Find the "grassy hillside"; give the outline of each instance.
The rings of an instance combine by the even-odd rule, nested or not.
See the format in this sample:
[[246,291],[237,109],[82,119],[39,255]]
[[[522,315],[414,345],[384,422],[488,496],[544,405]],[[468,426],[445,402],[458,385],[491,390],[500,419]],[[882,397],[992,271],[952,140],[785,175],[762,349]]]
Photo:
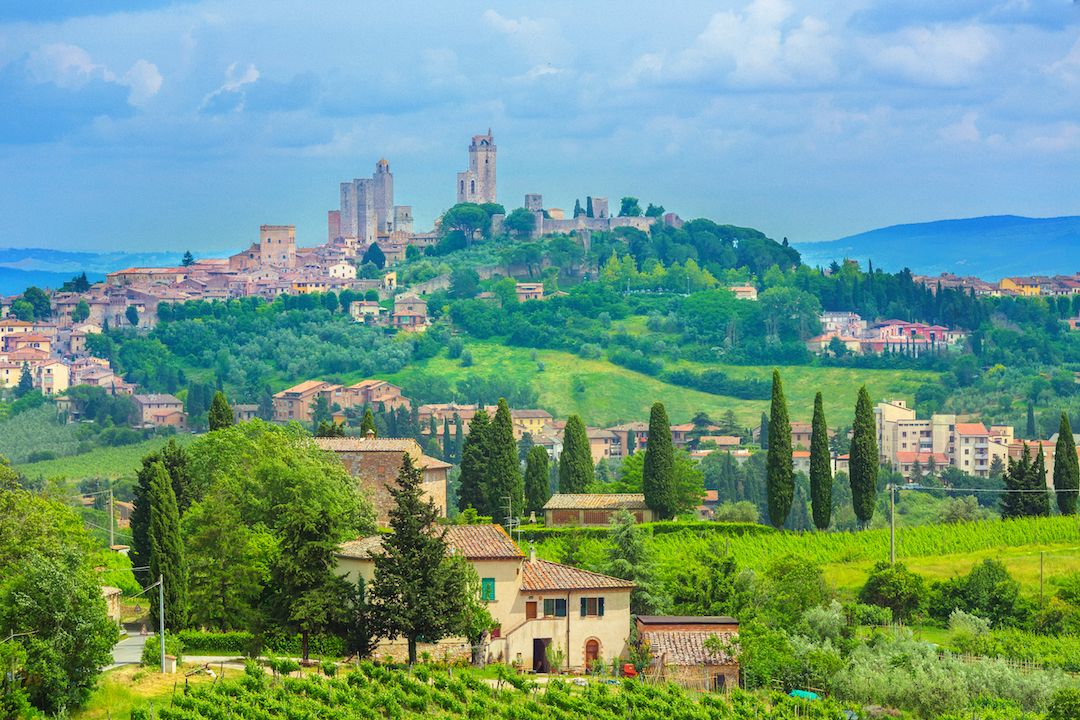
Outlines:
[[[561,351],[514,348],[487,342],[472,342],[468,344],[473,360],[472,367],[462,367],[460,362],[441,355],[410,366],[399,372],[379,376],[392,382],[404,384],[422,374],[439,375],[452,382],[470,375],[508,376],[530,384],[539,392],[539,404],[561,418],[576,412],[590,425],[607,425],[629,420],[646,419],[652,402],[663,401],[673,422],[688,421],[697,411],[705,411],[715,418],[731,408],[743,425],[754,426],[768,406],[768,400],[745,400],[715,395],[668,384],[654,378],[615,365],[604,359],[586,359]],[[781,368],[792,419],[810,420],[815,391],[823,391],[827,420],[834,425],[850,424],[858,388],[865,382],[873,398],[895,397],[911,399],[918,385],[935,379],[936,373],[905,370],[863,370],[795,366]],[[720,369],[735,378],[752,377],[769,381],[773,367],[713,365],[682,363],[679,367]]]
[[[80,455],[59,458],[52,460],[17,465],[17,469],[28,477],[61,478],[78,479],[89,477],[115,478],[134,473],[139,466],[143,457],[164,445],[168,438],[157,437],[132,445],[96,449]],[[174,437],[180,444],[189,444],[194,437],[189,434],[179,434]]]

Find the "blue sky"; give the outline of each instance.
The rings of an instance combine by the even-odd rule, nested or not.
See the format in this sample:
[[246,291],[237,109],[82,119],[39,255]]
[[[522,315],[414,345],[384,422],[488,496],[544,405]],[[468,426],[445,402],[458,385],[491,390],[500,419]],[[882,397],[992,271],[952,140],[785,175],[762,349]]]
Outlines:
[[418,224],[425,226],[454,201],[454,174],[465,167],[468,138],[492,126],[499,149],[499,200],[516,208],[525,192],[542,192],[549,207],[571,208],[575,197],[633,195],[679,212],[762,229],[793,241],[828,239],[889,224],[1003,212],[1039,216],[1080,214],[1080,4],[1069,0],[940,0],[819,2],[744,0],[728,3],[491,3],[340,2],[45,0],[0,4],[0,246],[38,246],[74,249],[233,249],[255,240],[259,223],[294,223],[304,245],[324,241],[326,210],[336,207],[338,181],[369,174],[379,156],[392,163],[398,203],[413,205]]

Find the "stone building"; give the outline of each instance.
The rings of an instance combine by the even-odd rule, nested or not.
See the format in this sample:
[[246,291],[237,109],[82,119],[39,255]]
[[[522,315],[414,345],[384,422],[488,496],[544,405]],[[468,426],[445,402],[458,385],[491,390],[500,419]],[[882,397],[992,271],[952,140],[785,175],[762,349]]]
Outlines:
[[[719,691],[737,688],[739,684],[739,667],[737,658],[738,622],[733,618],[725,616],[638,616],[636,620],[639,641],[649,646],[654,660],[647,673],[651,676],[675,682],[689,689],[704,691]],[[718,653],[705,649],[705,642],[714,635],[728,644],[728,649]]]
[[[340,205],[336,221],[337,235],[332,235],[331,242],[340,239],[358,244],[365,247],[396,231],[412,232],[412,206],[398,206],[394,204],[394,177],[387,159],[381,159],[376,163],[374,172],[370,178],[357,178],[340,184]],[[332,215],[328,222],[330,233],[334,234],[335,220]]]
[[469,169],[457,174],[457,203],[496,203],[496,156],[497,150],[490,127],[487,134],[474,136],[468,150],[469,156]]
[[639,493],[595,493],[579,494],[555,493],[544,506],[545,526],[570,525],[607,525],[623,510],[629,511],[635,518],[637,522],[651,522],[655,519],[653,511],[645,503],[644,495]]
[[231,271],[241,271],[262,268],[293,268],[296,264],[296,233],[294,225],[260,225],[258,241],[246,250],[229,257],[228,266]]
[[398,475],[406,452],[423,472],[423,493],[433,500],[441,516],[446,517],[447,472],[452,465],[424,455],[416,440],[399,438],[377,438],[370,434],[364,437],[315,438],[316,444],[324,450],[333,451],[364,490],[369,493],[375,508],[377,524],[387,525],[389,511],[393,506],[393,499],[389,491],[389,487],[396,487]]

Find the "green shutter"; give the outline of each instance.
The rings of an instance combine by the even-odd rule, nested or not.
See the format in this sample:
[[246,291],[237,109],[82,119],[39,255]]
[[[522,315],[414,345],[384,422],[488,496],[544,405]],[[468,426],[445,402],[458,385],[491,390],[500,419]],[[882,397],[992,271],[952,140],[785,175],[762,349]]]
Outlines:
[[495,582],[494,578],[482,578],[482,586],[481,599],[484,601],[495,601]]
[[604,597],[600,597],[598,600],[598,616],[603,617],[605,613],[605,608]]
[[580,600],[580,613],[581,617],[587,617],[587,599],[583,597]]

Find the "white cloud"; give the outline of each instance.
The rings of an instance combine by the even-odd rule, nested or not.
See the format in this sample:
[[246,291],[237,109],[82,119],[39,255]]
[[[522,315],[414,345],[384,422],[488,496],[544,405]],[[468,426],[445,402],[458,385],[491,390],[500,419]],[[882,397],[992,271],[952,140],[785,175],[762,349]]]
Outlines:
[[962,85],[972,80],[979,67],[991,54],[996,46],[995,38],[989,30],[979,25],[973,24],[962,26],[935,26],[907,28],[886,39],[869,41],[863,45],[869,63],[883,73],[919,84],[942,86]]
[[225,70],[225,82],[216,89],[204,97],[200,105],[200,110],[207,109],[241,111],[244,106],[243,87],[258,81],[260,73],[254,64],[249,63],[241,69],[239,62],[233,62]]
[[1075,82],[1080,80],[1080,39],[1077,40],[1070,50],[1065,56],[1044,68],[1045,72],[1051,75],[1057,76],[1068,82]]
[[163,78],[157,67],[152,63],[141,59],[135,62],[120,80],[122,84],[127,85],[130,89],[128,103],[134,106],[141,106],[160,91],[163,83]]
[[535,19],[524,16],[517,18],[507,17],[492,9],[488,9],[482,15],[483,21],[490,27],[510,40],[515,48],[523,52],[533,63],[546,62],[555,58],[564,58],[572,49],[561,37],[556,23],[547,19]]
[[833,57],[839,45],[826,22],[809,15],[797,18],[793,6],[785,0],[754,0],[741,11],[716,12],[691,45],[668,60],[662,52],[639,56],[629,73],[632,80],[649,78],[690,82],[712,79],[725,79],[733,85],[747,87],[810,84],[830,79],[837,73]]
[[156,65],[144,59],[138,59],[124,75],[119,76],[103,64],[94,62],[92,56],[80,46],[63,43],[55,43],[41,46],[29,54],[26,64],[32,78],[39,83],[52,83],[62,88],[73,89],[81,87],[89,82],[97,80],[129,87],[128,104],[137,107],[143,105],[158,93],[163,83],[163,78]]
[[981,138],[981,133],[977,125],[978,113],[971,111],[964,114],[962,118],[955,123],[944,128],[940,132],[941,137],[948,141],[959,143],[967,143],[978,142]]

